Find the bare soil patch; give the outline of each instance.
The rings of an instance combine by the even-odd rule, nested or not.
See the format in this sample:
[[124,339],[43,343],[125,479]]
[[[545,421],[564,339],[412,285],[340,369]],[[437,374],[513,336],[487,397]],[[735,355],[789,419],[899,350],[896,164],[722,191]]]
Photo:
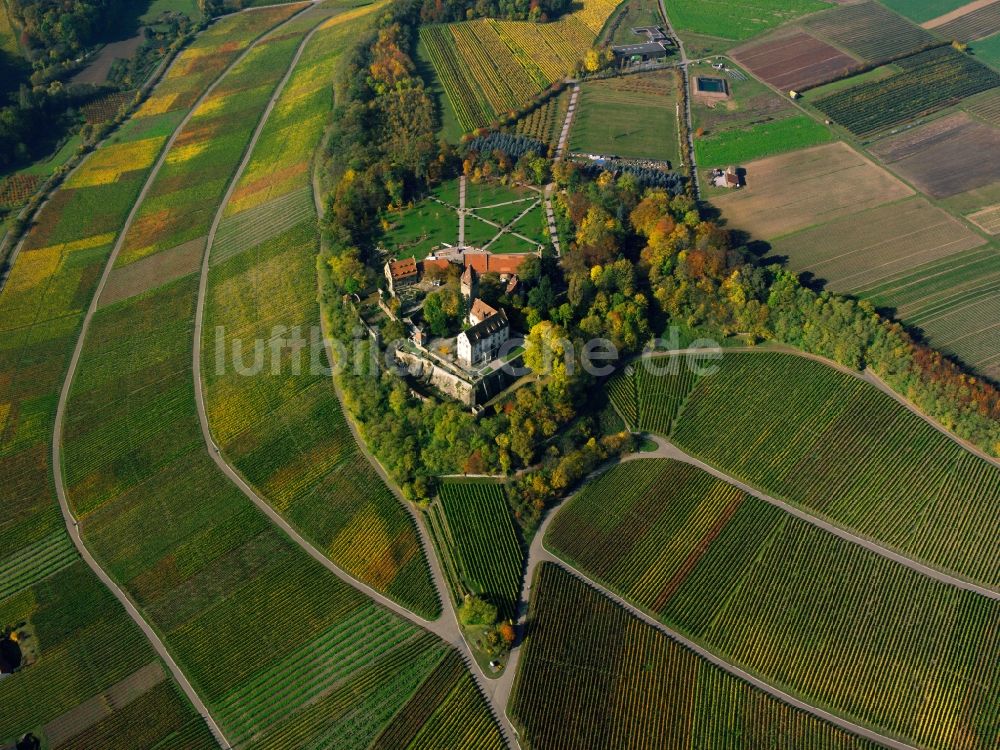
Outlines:
[[130,59],[142,43],[144,39],[144,35],[141,30],[138,34],[128,39],[107,44],[88,65],[70,80],[74,83],[83,83],[100,85],[106,82],[113,63],[115,59]]
[[860,63],[856,60],[833,46],[807,33],[799,32],[784,36],[741,47],[733,51],[733,57],[758,77],[783,91],[789,91],[806,89],[840,77]]
[[957,113],[939,119],[903,134],[888,138],[872,146],[872,152],[924,192],[935,197],[943,198],[987,185],[998,178],[996,161],[987,156],[1000,153],[1000,130],[973,120],[965,113]]
[[899,180],[843,143],[838,142],[751,162],[745,165],[747,187],[713,200],[730,228],[746,231],[756,238],[769,240],[859,211],[871,208],[912,195],[913,191]]
[[101,295],[98,307],[103,307],[152,289],[196,271],[200,265],[204,248],[205,237],[201,237],[178,246],[152,255],[124,266],[114,268]]

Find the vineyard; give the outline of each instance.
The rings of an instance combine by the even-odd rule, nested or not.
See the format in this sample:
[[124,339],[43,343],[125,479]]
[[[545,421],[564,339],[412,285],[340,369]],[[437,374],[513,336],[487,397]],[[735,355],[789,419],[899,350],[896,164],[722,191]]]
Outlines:
[[[0,682],[0,741],[58,718],[155,658],[146,640],[116,602],[81,563],[70,564],[76,556],[63,531],[63,522],[51,487],[50,442],[58,389],[83,316],[114,240],[149,172],[150,158],[118,172],[116,181],[63,186],[43,208],[0,296],[0,404],[4,425],[0,446],[5,478],[0,484],[0,502],[6,510],[0,534],[5,566],[11,573],[0,608],[0,627],[28,620],[38,636],[40,655],[32,666]],[[175,94],[162,114],[130,120],[84,161],[80,171],[87,173],[89,164],[114,164],[122,154],[156,154],[180,120],[184,108],[204,91],[216,74],[280,16],[271,11],[222,19],[177,56],[179,65],[208,56],[217,61],[215,72],[176,78],[155,88],[154,99],[167,87]],[[163,739],[176,730],[192,748],[215,745],[205,727],[184,701],[173,727],[161,723]],[[152,728],[124,720],[119,742],[125,746],[151,746]],[[117,710],[106,721],[116,721]]]
[[634,430],[667,435],[671,433],[673,424],[684,402],[697,380],[698,362],[681,357],[640,359],[615,376],[608,385],[610,401],[628,425]]
[[985,38],[1000,32],[1000,5],[992,3],[971,11],[947,23],[935,27],[933,32],[947,40],[957,40],[963,42],[968,42]]
[[536,750],[586,747],[594,750],[623,747],[661,749],[770,747],[785,750],[808,747],[812,750],[874,750],[873,746],[775,700],[713,666],[632,615],[555,564],[545,563],[538,568],[532,587],[532,599],[528,619],[531,624],[511,698],[510,713],[524,746]]
[[[13,595],[5,594],[0,599],[0,627],[28,624],[24,645],[38,649],[32,664],[0,681],[0,700],[5,708],[0,714],[0,741],[15,739],[31,728],[51,742],[60,737],[72,747],[96,747],[101,745],[89,742],[103,727],[116,726],[116,742],[123,747],[150,747],[160,740],[171,741],[183,734],[187,739],[186,748],[216,748],[207,728],[169,679],[128,706],[104,703],[101,695],[149,664],[159,665],[144,635],[82,562],[73,563]],[[103,701],[102,721],[93,726],[93,712],[81,712],[79,705],[88,700]],[[133,709],[137,704],[149,712],[142,722],[134,722]],[[55,546],[71,545],[64,532],[58,532],[62,537]]]
[[256,46],[229,72],[212,93],[196,110],[176,141],[139,211],[116,264],[119,267],[204,236],[208,231],[219,203],[278,81],[283,77],[292,58],[309,29],[303,22],[317,23],[318,19],[309,12],[294,19]]
[[738,478],[930,564],[994,586],[1000,581],[1000,564],[993,541],[1000,535],[1000,522],[993,510],[1000,494],[1000,472],[864,381],[819,362],[783,353],[727,353],[717,373],[695,384],[671,437],[679,446]]
[[506,746],[492,717],[479,697],[479,691],[457,653],[449,651],[434,671],[424,682],[375,742],[370,746],[370,750],[450,750],[454,748],[480,748],[484,750],[506,750]]
[[41,181],[38,175],[15,173],[0,180],[0,207],[16,207],[22,205],[35,191]]
[[517,121],[514,129],[517,134],[535,138],[552,147],[556,146],[569,102],[569,94],[566,90],[553,97]]
[[896,62],[902,71],[886,79],[862,83],[818,99],[814,102],[815,106],[835,121],[860,136],[871,135],[953,104],[966,97],[1000,86],[1000,75],[949,46],[935,48]]
[[616,6],[612,0],[586,0],[580,8],[549,23],[484,19],[440,26],[420,26],[421,47],[432,64],[458,122],[463,130],[468,131],[488,124],[523,106],[547,85],[571,72],[594,42],[597,34]]
[[80,111],[87,123],[98,124],[112,120],[123,110],[136,95],[136,91],[117,91],[106,94],[80,108]]
[[[214,437],[232,464],[263,497],[319,549],[349,574],[424,616],[433,618],[440,609],[412,518],[360,452],[329,381],[309,365],[326,360],[320,340],[309,340],[301,350],[288,343],[269,366],[249,375],[227,365],[220,369],[214,361],[215,339],[203,339],[207,410]],[[235,242],[220,232],[225,244],[212,246],[206,311],[207,331],[224,325],[226,352],[245,340],[273,338],[275,323],[307,333],[318,322],[314,294],[318,239],[308,168],[323,131],[320,123],[331,106],[323,84],[333,73],[340,54],[366,21],[353,13],[337,16],[312,38],[287,86],[283,90],[233,195],[225,224],[239,228]],[[290,200],[302,216],[297,224],[273,236],[274,226],[256,234],[255,226],[286,224]],[[303,134],[296,118],[299,111],[316,125]],[[262,182],[279,175],[265,190],[257,190]]]
[[921,28],[905,20],[879,3],[871,0],[855,4],[841,5],[805,20],[804,25],[812,32],[823,37],[843,49],[869,62],[874,62],[891,59],[920,50],[935,42],[934,37]]
[[[967,748],[988,748],[987,718],[990,686],[1000,677],[1000,644],[991,631],[1000,614],[1000,604],[937,582],[818,529],[687,464],[652,459],[621,464],[593,483],[561,510],[546,538],[549,547],[587,574],[733,662],[798,695],[909,739],[921,747],[952,748],[961,736]],[[933,694],[945,694],[954,680],[965,685],[967,708],[960,727],[943,720],[945,707],[898,687],[917,683]],[[952,651],[953,640],[980,644],[985,653]]]
[[433,532],[456,603],[461,602],[466,592],[478,595],[496,606],[501,619],[516,617],[516,606],[520,593],[524,557],[503,487],[491,482],[464,482],[450,481],[441,484],[439,500],[431,509],[430,519]]

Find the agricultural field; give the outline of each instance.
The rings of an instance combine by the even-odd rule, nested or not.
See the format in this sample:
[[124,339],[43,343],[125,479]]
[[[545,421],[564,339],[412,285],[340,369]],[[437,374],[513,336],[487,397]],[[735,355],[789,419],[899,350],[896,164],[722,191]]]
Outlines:
[[235,66],[197,109],[179,136],[142,205],[116,264],[118,268],[203,237],[207,234],[218,205],[276,85],[284,75],[305,34],[321,20],[323,13],[318,9],[310,9],[273,33],[256,46]]
[[[309,334],[318,324],[315,300],[315,257],[320,245],[310,187],[312,161],[331,104],[324,83],[332,77],[340,54],[369,21],[370,7],[335,16],[310,42],[276,104],[225,210],[226,226],[236,226],[231,234],[218,234],[227,243],[211,247],[205,330],[225,332],[222,340],[225,352],[235,352],[242,341],[288,337],[265,368],[246,373],[241,366],[216,360],[218,342],[211,335],[203,338],[207,410],[213,435],[228,460],[266,500],[345,572],[426,617],[434,617],[440,610],[413,519],[360,452],[330,382],[313,364],[325,362],[322,340]],[[294,225],[282,231],[289,212],[288,196],[309,209]],[[301,347],[292,342],[296,329],[302,337]]]
[[833,291],[849,293],[871,288],[899,274],[911,271],[916,265],[942,260],[983,245],[985,240],[952,216],[917,195],[903,200],[839,218],[825,224],[784,236],[771,242],[771,255],[787,259],[786,266],[797,273],[807,273]]
[[449,652],[371,746],[370,750],[448,750],[467,747],[485,750],[506,750],[506,746],[491,715],[479,696],[478,689],[457,653]]
[[518,120],[514,127],[514,132],[539,140],[554,149],[557,145],[568,107],[570,95],[569,90],[564,90],[559,94],[549,99],[543,104]]
[[[1000,603],[943,584],[815,527],[688,464],[663,460],[643,460],[619,464],[590,485],[559,512],[546,537],[547,546],[586,574],[732,662],[809,701],[927,748],[991,748],[991,688],[1000,676],[1000,643],[992,632],[1000,614]],[[961,684],[959,705],[927,700],[926,695],[946,695]],[[954,650],[954,641],[980,644],[980,649]],[[921,684],[920,691],[901,690],[899,686]]]
[[1000,292],[1000,251],[994,245],[964,253],[942,261],[920,265],[878,285],[862,291],[861,295],[879,307],[891,309],[904,322],[917,328],[933,347],[955,357],[967,365],[996,381],[1000,381],[1000,326],[996,325],[996,301]]
[[732,129],[694,139],[697,163],[703,167],[724,167],[731,164],[741,164],[745,162],[826,143],[833,139],[829,128],[804,114],[755,125],[744,129]]
[[536,570],[528,619],[531,623],[511,697],[510,712],[524,747],[539,750],[586,747],[595,750],[627,747],[677,750],[712,747],[727,750],[749,747],[826,750],[875,750],[873,746],[774,699],[712,665],[636,617],[554,563],[544,563]]
[[944,198],[983,187],[995,181],[998,176],[994,163],[982,156],[1000,151],[1000,129],[981,123],[961,111],[935,120],[906,132],[878,141],[869,148],[875,155],[923,192],[933,197]]
[[936,48],[896,61],[902,72],[880,81],[865,82],[813,101],[814,106],[838,123],[859,136],[870,136],[957,103],[964,98],[997,87],[1000,83],[1000,74],[976,62],[972,57],[947,46]]
[[170,76],[155,89],[148,101],[168,101],[157,114],[131,119],[83,162],[66,183],[43,208],[20,253],[0,297],[0,412],[3,416],[0,438],[0,457],[4,461],[5,481],[0,484],[0,501],[8,511],[0,525],[0,549],[11,552],[23,549],[63,527],[50,479],[49,443],[58,390],[82,317],[115,240],[161,148],[184,114],[184,101],[191,105],[225,66],[233,61],[252,40],[282,17],[271,11],[242,14],[221,20],[179,54],[175,69],[184,69],[194,60],[213,60],[209,70],[180,79]]
[[[197,278],[193,276],[101,309],[93,321],[68,409],[65,466],[70,498],[89,548],[143,609],[216,716],[231,742],[278,746],[299,745],[311,740],[339,747],[366,747],[445,655],[444,644],[375,605],[367,597],[329,573],[274,527],[211,462],[200,434],[191,384],[191,336]],[[350,543],[363,553],[362,539],[378,532],[378,518],[358,517],[360,526]],[[350,648],[364,632],[365,649]],[[151,369],[161,376],[149,388]]]
[[[1000,472],[861,379],[819,362],[789,354],[728,352],[719,364],[719,371],[696,381],[670,434],[676,445],[743,481],[931,565],[994,587],[1000,579],[1000,561],[991,550],[1000,528],[1000,521],[992,511],[1000,492]],[[654,413],[639,420],[666,422]],[[748,433],[758,436],[752,443],[743,439]]]
[[1000,3],[993,2],[940,24],[928,25],[934,33],[947,40],[957,40],[961,42],[971,42],[986,38],[1000,32]]
[[0,681],[0,699],[5,707],[0,717],[0,742],[16,739],[30,730],[51,746],[84,748],[100,746],[101,732],[113,727],[118,746],[151,747],[158,741],[208,750],[217,746],[207,727],[160,664],[144,635],[77,555],[65,531],[57,531],[39,541],[29,552],[3,560],[4,585],[0,592],[0,628],[15,627],[22,635],[19,642],[30,663]]
[[995,70],[1000,70],[1000,32],[987,38],[976,41],[971,47],[973,55],[980,61],[990,66]]
[[944,13],[953,11],[967,4],[969,0],[882,0],[886,6],[917,23],[924,23],[938,17]]
[[802,24],[807,31],[861,59],[871,63],[887,61],[916,52],[938,42],[932,35],[901,17],[874,0],[866,0],[860,3],[842,4],[826,12],[806,19]]
[[603,25],[616,6],[614,0],[586,0],[576,9],[554,21],[546,23],[484,19],[446,25],[420,27],[421,56],[429,61],[445,94],[450,112],[444,116],[446,120],[453,115],[463,133],[487,125],[520,108],[546,86],[571,72],[594,42]]
[[962,102],[962,108],[979,119],[1000,128],[1000,87],[967,99]]
[[843,143],[837,142],[742,164],[746,169],[746,188],[712,199],[713,204],[720,209],[729,227],[746,231],[756,238],[768,240],[913,195],[912,189]]
[[734,49],[731,53],[732,57],[756,76],[783,92],[795,91],[799,92],[842,76],[858,65],[858,61],[829,44],[801,31],[785,32]]
[[675,166],[681,161],[677,116],[677,76],[671,71],[658,71],[602,80],[584,82],[580,88],[580,94],[568,141],[569,151],[617,156],[627,159],[647,159],[667,162]]
[[830,8],[830,4],[819,0],[665,0],[666,11],[675,29],[681,32],[691,32],[735,40],[748,39],[803,15]]
[[679,357],[671,357],[638,362],[628,367],[612,379],[608,385],[610,401],[629,427],[634,430],[669,435],[680,411],[698,376],[694,368],[687,366],[687,361]]
[[[734,68],[744,77],[738,79],[732,74],[726,74],[729,93],[728,99],[712,101],[695,96],[691,98],[691,109],[696,138],[729,130],[739,130],[774,121],[797,114],[797,110],[786,98],[777,94],[757,80]],[[719,77],[720,73],[712,68],[709,63],[693,63],[688,70],[693,77],[703,74],[712,77]]]
[[503,487],[496,483],[480,481],[447,481],[441,484],[438,501],[431,507],[430,518],[436,542],[447,573],[455,602],[461,602],[466,593],[473,593],[497,607],[500,619],[516,618],[516,606],[520,594],[524,555]]

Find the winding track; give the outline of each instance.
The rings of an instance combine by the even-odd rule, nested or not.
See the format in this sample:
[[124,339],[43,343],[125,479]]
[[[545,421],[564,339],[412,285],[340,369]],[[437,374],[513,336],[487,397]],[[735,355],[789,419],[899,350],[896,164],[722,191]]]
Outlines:
[[[346,408],[345,413],[359,448],[414,518],[443,607],[451,613],[432,622],[425,620],[346,574],[304,539],[227,464],[211,436],[204,403],[200,350],[210,251],[223,211],[250,159],[255,146],[277,100],[317,27],[304,38],[286,73],[268,104],[213,222],[204,254],[199,286],[193,352],[193,362],[198,374],[194,379],[199,419],[208,451],[219,468],[265,514],[311,556],[344,581],[358,589],[388,609],[435,634],[460,650],[467,663],[475,666],[472,675],[501,718],[501,727],[509,742],[516,734],[506,712],[522,647],[513,648],[504,676],[489,681],[478,667],[460,631],[445,579],[419,514],[405,501],[378,461],[369,452]],[[216,79],[197,100],[165,144],[118,237],[85,316],[59,397],[53,434],[52,457],[56,491],[67,530],[85,562],[124,607],[149,640],[223,748],[228,747],[228,741],[154,629],[149,625],[124,591],[109,576],[88,551],[68,503],[62,469],[62,443],[66,406],[83,346],[100,297],[130,227],[174,143],[194,113],[230,70],[242,61],[264,36],[299,16],[301,12],[257,37]],[[725,670],[773,696],[848,731],[892,748],[907,749],[911,746],[876,733],[803,702],[746,673],[666,627],[555,557],[544,548],[543,537],[550,521],[567,498],[547,514],[530,547],[522,595],[520,624],[524,621],[532,576],[540,561],[557,563],[645,621]],[[664,441],[658,444],[665,455],[695,464],[757,496],[783,506],[786,510],[839,536],[845,537],[936,579],[998,599],[998,594],[948,576],[852,535],[760,493],[695,460]],[[957,439],[877,379],[866,378],[941,431]],[[313,191],[319,215],[323,208],[318,190]],[[332,355],[328,334],[323,332],[328,356]],[[342,394],[334,379],[335,390],[343,408]],[[682,47],[682,67],[686,64]],[[693,148],[691,166],[694,173]]]
[[[434,585],[442,604],[443,615],[432,622],[423,618],[348,574],[308,541],[260,496],[226,460],[212,435],[205,403],[201,358],[205,308],[212,246],[226,208],[241,177],[249,164],[258,141],[281,94],[291,77],[309,41],[320,30],[318,26],[305,35],[284,77],[274,91],[214,217],[207,239],[200,272],[193,340],[194,389],[199,422],[208,453],[221,472],[263,513],[307,554],[340,579],[397,615],[429,631],[458,650],[485,697],[492,703],[494,690],[474,658],[461,632],[446,581],[421,519],[412,505],[404,499],[381,465],[368,450],[343,402],[339,387],[333,377],[337,397],[359,449],[380,475],[412,518],[420,537],[421,546],[428,561]],[[509,746],[514,736],[513,727],[507,724],[504,713],[498,706],[490,705]],[[313,179],[314,202],[320,217],[324,211],[314,172]],[[324,330],[324,342],[329,362],[333,362],[329,337]]]
[[[229,748],[230,744],[203,701],[169,651],[157,632],[145,619],[127,593],[123,591],[100,565],[87,548],[69,504],[63,474],[62,446],[66,407],[89,328],[97,309],[100,298],[133,222],[177,139],[203,102],[210,96],[225,77],[251,53],[264,38],[299,17],[307,8],[303,9],[282,22],[264,31],[249,44],[245,50],[224,69],[194,103],[168,139],[134,203],[109,256],[82,323],[58,399],[52,442],[52,470],[57,497],[67,530],[82,558],[94,573],[122,605],[150,642],[196,710],[201,714],[220,747]],[[310,7],[320,0],[310,0]],[[171,68],[176,62],[178,56],[170,63]]]
[[[558,565],[644,622],[728,673],[748,683],[780,701],[810,714],[856,736],[862,737],[893,750],[916,750],[914,746],[855,723],[803,701],[758,678],[673,630],[603,586],[595,582],[548,550],[544,544],[544,538],[549,526],[561,507],[576,496],[574,492],[549,510],[534,536],[529,551],[519,610],[518,628],[523,634],[534,575],[538,565],[548,562]],[[505,672],[498,682],[497,690],[506,709],[523,648],[520,642],[511,652]],[[656,453],[629,454],[624,460],[636,460],[658,456]],[[611,461],[596,470],[587,481],[616,464]]]

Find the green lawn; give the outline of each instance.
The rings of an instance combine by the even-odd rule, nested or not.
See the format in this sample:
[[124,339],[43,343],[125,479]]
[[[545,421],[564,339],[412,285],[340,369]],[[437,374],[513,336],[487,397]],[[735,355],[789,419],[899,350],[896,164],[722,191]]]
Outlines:
[[682,30],[737,40],[747,39],[802,15],[829,8],[830,4],[816,0],[665,0],[667,12],[675,28]]
[[972,42],[970,47],[975,57],[980,61],[1000,71],[1000,32],[982,40]]
[[883,4],[893,10],[919,24],[937,17],[968,4],[968,0],[882,0]]
[[627,0],[620,8],[620,12],[623,16],[610,40],[613,45],[623,45],[640,43],[646,39],[633,34],[631,29],[635,27],[663,25],[657,0]]
[[626,158],[643,158],[678,162],[679,142],[677,133],[675,84],[671,74],[657,73],[652,77],[634,76],[583,83],[577,114],[569,137],[569,149],[574,152],[595,153],[620,156]]
[[744,163],[756,159],[823,143],[832,140],[832,135],[827,127],[804,115],[802,115],[754,126],[744,130],[729,130],[714,136],[709,135],[695,141],[697,161],[703,167],[710,167]]
[[194,19],[200,19],[201,13],[198,8],[197,0],[152,0],[147,9],[140,19],[144,23],[148,23],[155,20],[161,14],[166,11],[178,12],[183,13]]
[[453,209],[426,198],[411,208],[389,216],[392,227],[385,234],[382,244],[399,258],[407,257],[424,258],[436,247],[444,243],[452,245],[457,244],[458,234],[458,216]]

